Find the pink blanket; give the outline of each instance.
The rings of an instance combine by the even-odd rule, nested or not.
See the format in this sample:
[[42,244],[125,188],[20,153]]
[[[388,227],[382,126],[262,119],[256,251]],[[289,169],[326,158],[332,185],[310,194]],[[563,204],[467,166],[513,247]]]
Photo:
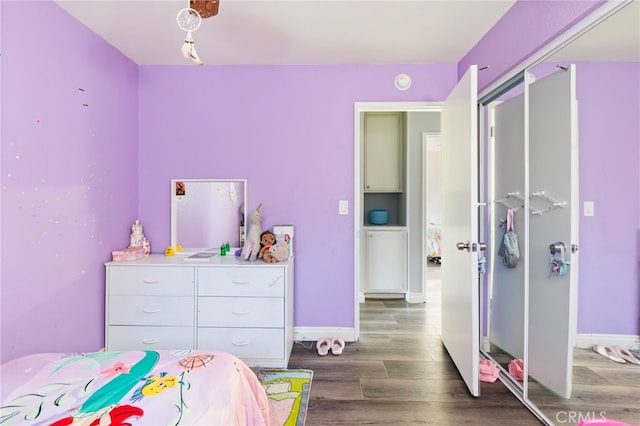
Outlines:
[[0,409],[0,424],[5,425],[41,424],[59,426],[75,424],[90,425],[268,425],[269,417],[266,393],[254,373],[239,359],[227,353],[218,351],[129,351],[64,354],[60,353],[36,354],[16,359],[0,366],[0,394],[2,402]]

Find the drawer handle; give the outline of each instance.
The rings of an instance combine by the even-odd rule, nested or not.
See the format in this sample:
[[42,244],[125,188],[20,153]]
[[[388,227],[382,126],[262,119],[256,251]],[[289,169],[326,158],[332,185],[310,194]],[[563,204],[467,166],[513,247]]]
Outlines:
[[232,314],[237,315],[246,315],[250,313],[251,312],[245,311],[234,311],[236,310],[232,311]]
[[154,283],[158,283],[162,280],[158,279],[153,280],[145,279],[143,281],[144,283],[148,283],[152,284]]
[[249,345],[249,342],[247,341],[234,341],[231,343],[235,346],[245,346]]
[[234,284],[238,284],[241,285],[248,284],[251,282],[249,281],[238,281],[232,280],[233,285]]
[[142,340],[143,344],[156,344],[160,342],[160,340],[156,338],[151,338],[153,339],[144,339]]
[[144,310],[143,308],[143,312],[149,314],[159,313],[160,311],[161,310],[157,308],[155,309],[149,309],[145,308]]

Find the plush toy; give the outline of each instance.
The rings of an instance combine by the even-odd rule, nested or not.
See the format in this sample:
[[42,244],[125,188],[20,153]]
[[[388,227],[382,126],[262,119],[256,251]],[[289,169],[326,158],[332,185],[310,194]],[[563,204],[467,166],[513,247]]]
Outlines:
[[260,249],[258,257],[263,259],[266,263],[273,263],[277,260],[270,254],[269,249],[276,243],[276,239],[274,234],[271,231],[267,230],[263,231],[260,237]]
[[286,246],[279,244],[273,244],[268,250],[268,254],[274,259],[273,262],[280,262],[288,260],[289,256],[289,250]]
[[241,254],[242,258],[253,262],[256,260],[260,251],[260,243],[262,231],[262,226],[261,222],[262,216],[262,212],[260,211],[262,204],[259,204],[257,208],[250,214],[249,219],[250,225]]

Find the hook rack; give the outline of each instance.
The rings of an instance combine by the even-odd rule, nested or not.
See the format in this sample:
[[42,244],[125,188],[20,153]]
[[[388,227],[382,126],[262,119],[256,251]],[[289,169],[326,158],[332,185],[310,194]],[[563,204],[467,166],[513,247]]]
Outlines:
[[508,192],[505,198],[495,200],[495,202],[500,204],[505,207],[509,209],[513,209],[514,212],[524,207],[524,199],[519,192]]
[[[543,191],[533,193],[530,197],[531,202],[529,208],[532,215],[541,215],[547,212],[558,208],[562,208],[566,206],[567,202],[558,200],[548,195]],[[495,202],[500,204],[506,208],[511,209],[515,212],[524,207],[524,199],[519,192],[508,192],[505,198],[495,200]],[[534,204],[537,204],[539,208],[535,207]],[[540,203],[544,203],[541,207]]]
[[542,208],[538,209],[534,209],[530,203],[530,210],[533,215],[541,215],[547,212],[558,208],[562,208],[567,205],[567,201],[560,201],[548,195],[543,191],[538,192],[534,192],[529,199],[534,200],[542,200],[547,205]]

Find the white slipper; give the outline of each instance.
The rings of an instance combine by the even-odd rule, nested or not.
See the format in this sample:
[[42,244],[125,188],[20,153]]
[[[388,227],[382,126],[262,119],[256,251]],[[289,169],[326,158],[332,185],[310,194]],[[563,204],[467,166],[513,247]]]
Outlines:
[[326,356],[328,353],[331,347],[332,342],[330,338],[326,337],[323,337],[317,341],[316,346],[318,353],[318,355],[322,356]]
[[610,346],[606,346],[601,344],[596,344],[598,345],[593,346],[593,350],[601,355],[619,363],[627,363],[624,359],[617,355],[617,354]]
[[621,358],[627,362],[638,365],[640,365],[640,360],[639,360],[627,349],[621,346],[615,345],[610,348],[615,352],[617,356]]
[[339,337],[338,337],[331,339],[331,350],[333,355],[338,355],[342,354],[342,352],[345,346],[345,343],[343,339]]

